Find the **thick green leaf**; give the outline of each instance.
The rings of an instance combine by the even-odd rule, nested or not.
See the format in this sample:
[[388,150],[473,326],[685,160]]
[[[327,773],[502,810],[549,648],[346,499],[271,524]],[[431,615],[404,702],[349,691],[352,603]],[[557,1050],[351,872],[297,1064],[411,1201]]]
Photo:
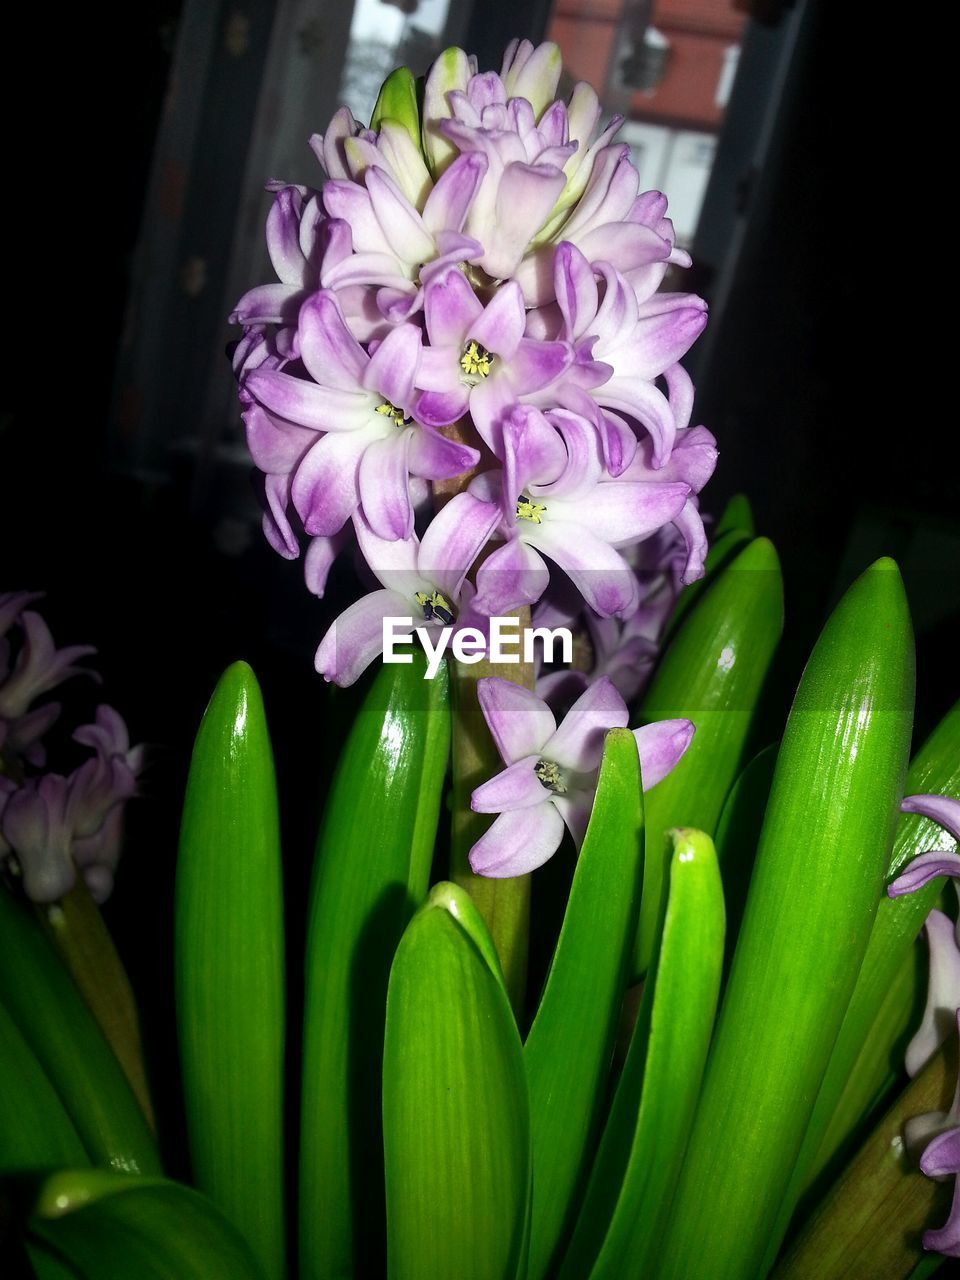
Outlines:
[[725,952],[725,968],[729,966],[738,935],[775,769],[778,747],[770,745],[757,754],[745,768],[729,792],[718,820],[715,839],[716,851],[723,878],[727,920]]
[[177,1013],[186,1111],[194,1181],[246,1237],[268,1277],[283,1277],[285,1264],[283,1117],[284,1021],[284,942],[280,832],[272,752],[260,690],[250,666],[239,661],[228,668],[217,685],[199,728],[192,758],[182,819],[176,882],[175,946]]
[[87,1162],[86,1153],[76,1130],[38,1060],[4,1007],[0,1004],[0,1171],[39,1169],[67,1165],[81,1165]]
[[[909,969],[917,935],[944,882],[939,878],[917,892],[894,899],[884,894],[879,903],[867,951],[823,1080],[780,1215],[779,1239],[802,1192],[821,1172],[875,1102],[878,1091],[890,1076],[893,1047],[902,1041],[916,1008],[916,1000],[902,981],[902,970]],[[959,701],[931,734],[910,765],[905,787],[906,794],[960,795],[960,705]],[[889,870],[891,878],[916,855],[929,849],[954,850],[955,842],[943,828],[919,814],[899,815]],[[866,1048],[871,1059],[863,1060]]]
[[755,536],[755,524],[751,505],[748,498],[745,494],[740,493],[732,496],[725,507],[713,531],[713,537],[715,541],[732,530],[740,529],[751,538]]
[[704,1081],[703,1092],[663,1247],[663,1280],[688,1280],[708,1258],[712,1280],[757,1280],[787,1185],[865,952],[887,870],[906,764],[912,716],[914,669],[911,627],[900,575],[891,560],[881,560],[859,578],[838,605],[819,638],[802,677],[781,746],[744,917]]
[[417,151],[421,152],[421,140],[420,117],[416,81],[408,67],[401,67],[394,70],[382,84],[370,121],[370,129],[377,131],[385,121],[392,121],[402,126],[409,135]]
[[66,1110],[91,1162],[128,1172],[157,1173],[161,1168],[156,1144],[123,1071],[94,1018],[28,905],[15,900],[0,884],[0,998]]
[[426,659],[418,650],[412,663],[382,666],[347,738],[328,796],[317,843],[308,923],[301,1128],[300,1201],[301,1265],[305,1276],[321,1278],[382,1272],[384,1242],[380,1091],[386,993],[391,962],[405,925],[426,894],[450,744],[450,713],[447,669],[442,664],[434,680],[425,680]]
[[694,739],[681,761],[646,797],[646,855],[643,892],[634,972],[645,973],[653,955],[662,908],[664,873],[669,850],[666,832],[672,827],[691,827],[713,834],[727,794],[738,773],[765,678],[780,638],[783,620],[782,578],[777,553],[769,541],[760,537],[747,545],[721,575],[675,636],[639,709],[643,722],[679,717],[691,719],[697,728]]
[[528,1098],[520,1040],[491,943],[483,938],[485,928],[466,892],[450,883],[437,886],[407,928],[396,954],[389,982],[384,1055],[383,1104],[389,1280],[513,1280],[523,1267],[530,1191],[530,1138]]
[[27,1223],[28,1237],[40,1256],[46,1249],[82,1280],[263,1280],[264,1274],[245,1241],[210,1201],[191,1188],[161,1179],[134,1179],[111,1176],[112,1186],[100,1171],[93,1170],[86,1186],[83,1175],[75,1171],[53,1175],[42,1190],[36,1211]]
[[608,1279],[647,1275],[654,1264],[695,1109],[715,1015],[723,959],[724,903],[716,856],[711,839],[699,831],[673,831],[674,850],[670,869],[668,902],[655,970],[649,974],[635,1031],[571,1246],[561,1271],[561,1280]]
[[643,866],[643,807],[637,744],[630,730],[616,728],[607,734],[595,803],[578,861],[560,934],[540,1004],[523,1050],[529,1088],[533,1160],[533,1190],[529,1276],[533,1280],[551,1272],[551,1259],[572,1225],[579,1194],[589,1171],[636,930]]

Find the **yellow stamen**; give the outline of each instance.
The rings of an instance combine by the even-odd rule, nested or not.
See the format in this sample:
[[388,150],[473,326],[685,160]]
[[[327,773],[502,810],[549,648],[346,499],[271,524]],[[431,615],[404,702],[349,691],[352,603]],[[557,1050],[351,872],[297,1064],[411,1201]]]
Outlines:
[[475,385],[492,372],[495,355],[473,340],[467,342],[459,363],[465,380],[471,385]]
[[564,794],[568,791],[560,769],[556,763],[539,759],[534,768],[535,775],[547,789],[556,794]]
[[396,427],[402,427],[411,423],[411,418],[405,415],[402,409],[399,408],[385,399],[375,408],[377,413],[390,418]]
[[446,625],[451,625],[454,620],[454,612],[450,603],[443,594],[435,590],[431,592],[415,592],[415,600],[421,607],[426,621],[436,620]]
[[538,524],[543,523],[541,518],[546,511],[546,506],[531,500],[525,495],[521,495],[517,502],[516,516],[517,520],[526,520]]

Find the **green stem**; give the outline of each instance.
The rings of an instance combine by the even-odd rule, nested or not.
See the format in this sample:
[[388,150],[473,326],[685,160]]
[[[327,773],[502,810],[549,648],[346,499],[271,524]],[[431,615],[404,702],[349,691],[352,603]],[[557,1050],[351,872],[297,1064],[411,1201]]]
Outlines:
[[[469,850],[490,824],[490,816],[474,813],[469,805],[472,791],[504,767],[486,724],[477,698],[477,680],[496,675],[533,690],[534,672],[530,663],[493,664],[485,660],[472,665],[451,662],[453,698],[453,800],[450,878],[470,893],[494,942],[503,971],[506,988],[515,1014],[519,1015],[523,1007],[526,984],[529,932],[530,876],[498,880],[474,875],[468,863]],[[529,610],[520,611],[521,635],[529,623]]]
[[56,905],[36,907],[37,915],[116,1056],[146,1119],[155,1133],[156,1127],[145,1067],[136,1003],[128,976],[99,910],[79,873],[74,887]]

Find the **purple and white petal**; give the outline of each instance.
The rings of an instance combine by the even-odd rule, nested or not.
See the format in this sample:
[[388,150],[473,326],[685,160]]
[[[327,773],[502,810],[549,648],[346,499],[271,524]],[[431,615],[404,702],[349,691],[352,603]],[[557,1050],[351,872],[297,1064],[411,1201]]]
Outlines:
[[921,794],[905,797],[900,807],[902,812],[920,814],[941,826],[956,842],[960,843],[960,799],[936,795]]
[[943,851],[936,851],[920,855],[911,861],[907,867],[887,888],[888,896],[895,897],[916,891],[938,876],[943,875],[960,878],[960,854]]
[[568,574],[587,603],[601,616],[628,616],[639,604],[639,593],[635,576],[621,555],[587,526],[560,518],[548,518],[525,537]]
[[320,290],[309,298],[301,307],[298,325],[300,353],[309,375],[321,386],[353,392],[362,385],[369,358],[348,328],[335,293],[328,290]]
[[539,805],[550,798],[550,793],[533,771],[539,757],[532,755],[514,763],[474,790],[471,797],[471,808],[477,813],[497,813]]
[[550,579],[549,569],[536,549],[518,538],[513,538],[490,554],[479,567],[476,577],[477,591],[474,607],[480,612],[490,617],[504,616],[523,606],[536,603],[546,590]]
[[428,196],[422,214],[424,226],[435,236],[442,231],[460,232],[479,184],[487,170],[488,162],[483,153],[473,152],[460,156],[445,170]]
[[642,783],[644,791],[648,791],[668,775],[680,760],[692,741],[695,730],[693,723],[685,719],[671,719],[657,722],[632,730],[639,750]]
[[472,327],[477,324],[483,313],[483,307],[461,271],[454,267],[432,277],[424,289],[424,316],[427,333],[431,346],[457,349],[453,359],[454,367],[459,357],[459,350],[463,345]]
[[502,813],[483,836],[471,848],[469,858],[471,867],[476,874],[492,878],[510,878],[530,873],[545,862],[555,853],[563,838],[564,823],[555,805],[548,800],[544,805]]
[[383,618],[410,616],[408,602],[393,590],[380,590],[364,596],[338,617],[328,630],[316,652],[315,669],[328,681],[344,687],[353,684],[373,661],[383,652]]
[[434,517],[424,534],[420,547],[418,562],[421,574],[436,585],[444,594],[456,599],[459,595],[464,578],[490,537],[499,519],[499,509],[464,491],[450,499]]
[[351,432],[370,423],[372,407],[370,392],[333,389],[319,386],[314,382],[281,372],[256,369],[245,376],[243,388],[264,407],[289,422],[319,430],[334,432]]
[[433,480],[452,478],[467,472],[477,465],[480,459],[479,451],[471,447],[446,437],[431,429],[421,428],[409,432],[407,463],[411,474]]
[[570,708],[556,732],[543,748],[543,757],[578,773],[589,774],[599,768],[606,732],[613,727],[626,727],[628,720],[627,707],[609,678],[603,677],[591,685]]
[[531,691],[500,677],[484,677],[477,682],[477,694],[483,714],[504,764],[510,765],[531,755],[539,757],[545,745],[556,731],[556,723],[553,713],[544,701]]
[[920,1026],[908,1044],[905,1054],[905,1067],[911,1077],[916,1076],[937,1050],[956,1029],[957,1011],[960,1006],[960,948],[957,943],[953,921],[941,911],[932,908],[923,926],[929,949],[929,973],[926,1002]]
[[291,495],[294,506],[302,521],[306,532],[312,536],[330,536],[340,531],[356,509],[360,500],[358,474],[362,456],[372,440],[365,432],[341,432],[323,435],[304,457],[292,478]]
[[376,535],[387,540],[407,539],[413,534],[414,514],[409,495],[407,453],[411,431],[403,430],[369,444],[360,457],[358,475],[359,496],[365,518]]

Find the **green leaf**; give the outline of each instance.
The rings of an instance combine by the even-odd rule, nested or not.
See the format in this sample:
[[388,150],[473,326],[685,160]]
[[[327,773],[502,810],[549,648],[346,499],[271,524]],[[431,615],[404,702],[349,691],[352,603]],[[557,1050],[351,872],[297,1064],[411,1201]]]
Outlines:
[[558,1246],[569,1233],[578,1198],[589,1171],[636,930],[643,867],[643,802],[636,740],[628,729],[614,729],[607,734],[593,811],[577,864],[560,935],[539,1007],[523,1049],[529,1089],[534,1174],[529,1269],[531,1280],[549,1273]]
[[713,537],[715,541],[732,530],[741,530],[751,538],[755,536],[755,524],[751,505],[748,498],[745,494],[739,493],[732,496],[725,507],[713,531]]
[[280,830],[272,753],[260,689],[249,665],[238,661],[228,668],[217,685],[200,726],[193,752],[182,819],[176,880],[175,935],[177,1017],[190,1150],[195,1182],[247,1238],[268,1277],[283,1277],[285,1249],[283,1119],[284,1024],[284,943]]
[[637,1023],[571,1246],[560,1274],[562,1280],[653,1275],[664,1223],[695,1111],[718,999],[724,942],[724,903],[715,850],[709,837],[693,829],[672,832],[674,848],[670,869],[668,905],[655,970],[648,975]]
[[757,754],[746,767],[729,792],[718,820],[715,839],[716,850],[723,877],[727,919],[725,953],[728,968],[737,939],[775,769],[778,749],[776,745],[770,745]]
[[[916,1007],[911,991],[901,986],[903,969],[908,969],[918,934],[944,883],[939,877],[919,891],[897,898],[881,897],[864,960],[811,1115],[806,1135],[781,1209],[779,1239],[801,1194],[822,1171],[876,1101],[876,1093],[889,1077],[893,1049],[904,1037]],[[960,705],[958,701],[919,750],[906,776],[905,794],[960,795]],[[891,878],[920,852],[936,849],[952,851],[956,843],[943,828],[919,814],[900,814],[888,871]],[[891,991],[901,991],[891,1007]]]
[[15,900],[0,884],[0,999],[61,1101],[92,1162],[129,1172],[159,1173],[160,1160],[152,1134],[115,1055],[28,905]]
[[[86,1164],[87,1156],[76,1130],[38,1060],[4,1007],[0,1004],[0,1171],[39,1169],[61,1165]],[[9,962],[5,954],[3,964]]]
[[82,1280],[194,1280],[262,1280],[264,1275],[245,1241],[210,1201],[192,1189],[163,1179],[132,1179],[111,1174],[109,1183],[91,1175],[88,1195],[84,1195],[83,1176],[76,1171],[53,1175],[43,1189],[37,1209],[26,1225],[30,1242],[40,1254],[48,1250]]
[[782,578],[776,550],[768,540],[760,537],[744,548],[720,575],[675,636],[642,703],[640,713],[644,723],[681,716],[695,722],[695,738],[676,768],[645,797],[647,853],[634,973],[645,973],[653,956],[662,908],[664,871],[669,852],[666,832],[673,827],[692,827],[713,835],[726,796],[737,775],[769,667],[779,641],[783,622]]
[[442,664],[434,680],[424,679],[426,660],[418,650],[411,664],[385,664],[375,679],[347,738],[329,793],[316,848],[308,923],[301,1121],[300,1207],[301,1264],[305,1275],[319,1277],[382,1272],[383,1230],[382,1140],[380,1120],[381,1069],[387,984],[393,955],[407,922],[427,892],[450,744],[450,706],[447,668]]
[[381,87],[370,121],[370,130],[377,131],[385,120],[394,121],[405,129],[420,153],[421,146],[420,116],[416,81],[408,67],[398,67],[386,78]]
[[499,969],[491,966],[491,942],[474,940],[485,930],[465,890],[448,883],[437,887],[410,923],[396,953],[389,984],[384,1055],[383,1103],[389,1280],[433,1280],[451,1276],[461,1280],[513,1280],[523,1266],[530,1190],[530,1137],[528,1097],[520,1041]]
[[664,1280],[686,1280],[709,1257],[711,1280],[758,1280],[773,1228],[866,948],[886,874],[909,747],[914,681],[913,639],[901,578],[892,560],[880,560],[849,589],[827,623],[806,666],[784,733],[742,926],[704,1080],[703,1091],[662,1250]]

